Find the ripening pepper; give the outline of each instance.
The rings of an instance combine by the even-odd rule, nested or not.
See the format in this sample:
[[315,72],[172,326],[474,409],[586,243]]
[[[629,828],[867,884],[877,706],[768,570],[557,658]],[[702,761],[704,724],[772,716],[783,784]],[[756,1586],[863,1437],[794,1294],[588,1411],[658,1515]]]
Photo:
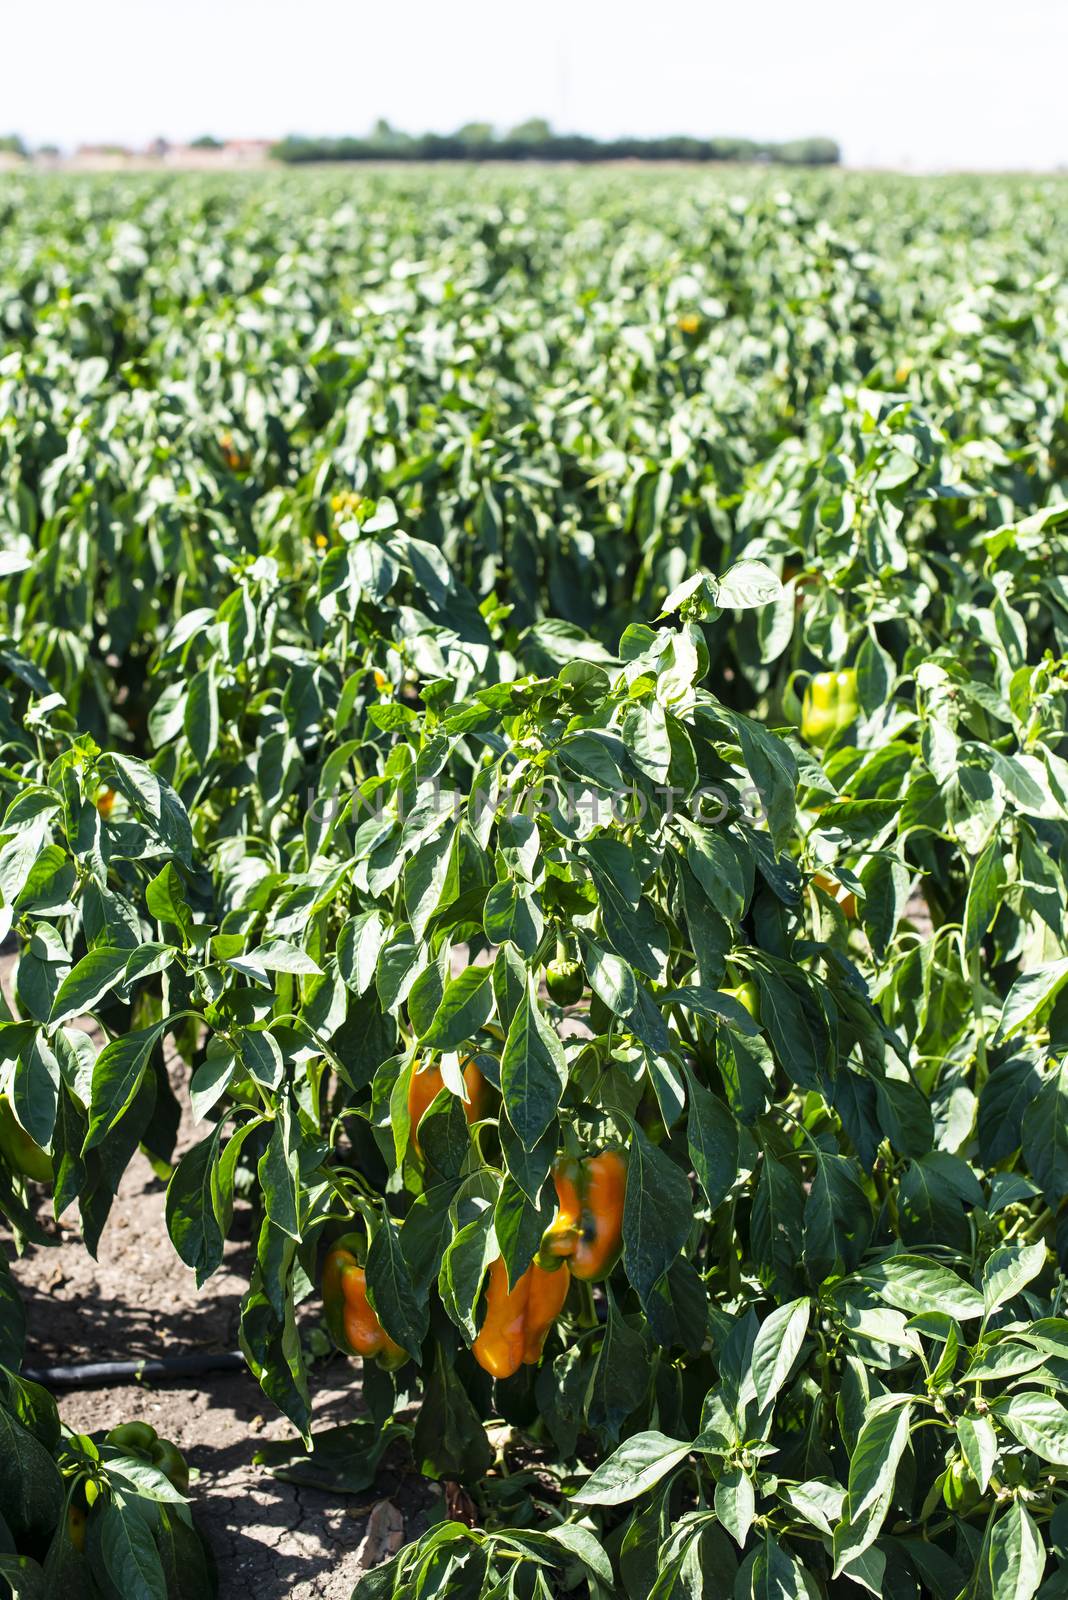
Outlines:
[[114,806],[116,795],[115,790],[110,787],[104,787],[98,794],[96,800],[96,807],[102,819],[107,820],[111,817]]
[[846,670],[835,673],[829,672],[819,673],[812,677],[805,691],[802,710],[801,733],[806,742],[816,745],[824,744],[837,732],[854,721],[859,712],[856,670]]
[[322,1284],[325,1318],[331,1334],[340,1349],[365,1360],[376,1360],[379,1366],[391,1371],[401,1366],[408,1360],[407,1352],[386,1333],[368,1300],[365,1273],[352,1249],[353,1236],[346,1236],[330,1249],[324,1264]]
[[580,1161],[569,1157],[558,1161],[553,1170],[558,1202],[557,1217],[543,1236],[538,1259],[540,1265],[551,1272],[565,1260],[575,1278],[595,1282],[607,1277],[618,1258],[622,1244],[622,1228],[627,1176],[626,1156],[614,1149]]
[[249,452],[238,449],[231,433],[227,432],[220,435],[219,444],[220,450],[227,467],[233,471],[246,471],[252,462]]
[[[440,1067],[434,1064],[413,1073],[409,1089],[408,1102],[411,1142],[417,1154],[421,1153],[416,1131],[423,1116],[443,1087],[443,1079]],[[468,1098],[463,1107],[469,1124],[480,1120],[485,1112],[487,1085],[481,1071],[473,1060],[468,1060],[463,1069],[463,1078]]]
[[574,1005],[581,999],[585,986],[582,966],[579,962],[564,958],[558,958],[546,964],[545,973],[545,981],[548,994],[555,1003],[563,1007]]
[[78,1552],[83,1552],[85,1545],[88,1514],[84,1508],[74,1504],[70,1504],[67,1510],[67,1533],[71,1543]]
[[510,1290],[504,1260],[498,1257],[491,1265],[487,1290],[485,1319],[471,1349],[479,1365],[497,1379],[505,1379],[515,1374],[523,1364],[536,1365],[540,1359],[546,1338],[567,1297],[570,1275],[566,1267],[549,1273],[534,1261]]
[[847,890],[833,878],[818,871],[813,877],[813,884],[834,900],[847,920],[854,920],[857,912],[857,903],[855,894]]
[[761,1019],[759,990],[754,982],[747,981],[735,987],[724,988],[721,992],[733,998],[746,1010],[756,1023],[760,1025]]
[[7,1097],[0,1095],[0,1150],[13,1170],[23,1176],[37,1182],[45,1183],[53,1181],[54,1173],[52,1159],[48,1152],[42,1149],[18,1121]]

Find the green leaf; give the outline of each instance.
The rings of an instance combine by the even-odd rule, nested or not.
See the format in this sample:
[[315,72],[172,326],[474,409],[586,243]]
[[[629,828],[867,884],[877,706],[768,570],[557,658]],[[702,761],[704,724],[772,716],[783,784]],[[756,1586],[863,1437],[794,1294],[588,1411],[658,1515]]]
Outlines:
[[689,1182],[684,1172],[665,1152],[650,1142],[639,1126],[635,1125],[632,1130],[623,1218],[623,1256],[625,1269],[647,1312],[656,1283],[666,1273],[681,1251],[693,1221],[693,1203]]
[[189,683],[184,713],[183,726],[191,750],[199,768],[203,769],[217,747],[219,734],[219,711],[214,662],[209,660],[208,665],[193,676]]
[[987,1416],[968,1416],[957,1418],[956,1431],[962,1455],[972,1475],[976,1480],[982,1493],[986,1492],[998,1453],[997,1433]]
[[297,1145],[300,1130],[284,1100],[278,1107],[268,1145],[258,1164],[258,1176],[262,1186],[265,1209],[269,1220],[284,1233],[297,1240],[301,1238],[299,1211],[300,1178]]
[[572,1497],[575,1502],[588,1505],[618,1505],[636,1499],[652,1487],[691,1452],[692,1446],[653,1430],[634,1434],[603,1462]]
[[785,743],[749,718],[731,712],[728,718],[738,737],[743,759],[758,793],[768,824],[772,845],[777,853],[782,853],[787,847],[795,821],[798,774],[795,758]]
[[800,1282],[799,1268],[802,1252],[802,1231],[804,1199],[801,1183],[792,1169],[768,1150],[765,1154],[753,1201],[751,1224],[751,1249],[763,1282],[772,1286],[779,1297],[792,1291]]
[[811,1282],[817,1287],[832,1275],[850,1272],[858,1265],[867,1247],[873,1229],[870,1203],[852,1162],[842,1156],[817,1150],[815,1154],[816,1164],[804,1210],[804,1255]]
[[158,1506],[156,1517],[155,1538],[165,1576],[168,1600],[200,1600],[204,1597],[215,1597],[218,1588],[214,1565],[198,1532],[185,1520],[179,1507]]
[[501,1060],[501,1092],[510,1122],[527,1150],[532,1150],[556,1116],[567,1074],[565,1055],[558,1037],[540,1011],[530,978],[511,1022]]
[[405,1349],[418,1363],[429,1320],[429,1304],[426,1297],[417,1294],[401,1249],[396,1223],[384,1213],[370,1240],[366,1263],[366,1278],[368,1299],[386,1333]]
[[626,1419],[639,1407],[649,1388],[651,1376],[646,1343],[639,1331],[620,1315],[610,1288],[607,1283],[604,1288],[607,1311],[603,1337],[585,1399],[586,1418],[591,1427],[602,1431],[611,1442],[615,1442]]
[[49,1451],[5,1406],[0,1405],[0,1504],[4,1520],[19,1544],[43,1547],[51,1536],[64,1504],[64,1485],[58,1469]]
[[254,1081],[271,1090],[277,1090],[282,1082],[284,1074],[284,1064],[281,1050],[273,1034],[267,1029],[243,1028],[235,1031],[239,1057],[244,1070]]
[[439,1278],[439,1289],[446,1312],[472,1341],[478,1330],[476,1310],[485,1273],[498,1251],[493,1229],[494,1206],[484,1206],[472,1220],[457,1228],[444,1250]]
[[714,580],[716,603],[721,609],[748,609],[767,605],[775,601],[782,592],[782,582],[771,569],[758,560],[748,558],[736,561],[718,581]]
[[908,1443],[911,1417],[911,1403],[868,1413],[850,1461],[846,1514],[834,1531],[835,1576],[870,1546],[878,1536],[890,1506],[897,1469]]
[[1049,1205],[1055,1209],[1068,1193],[1068,1059],[1044,1078],[1036,1096],[1023,1115],[1021,1130],[1023,1152],[1031,1176],[1039,1185]]
[[994,1525],[989,1534],[989,1568],[992,1600],[1031,1600],[1041,1583],[1046,1561],[1046,1554],[1039,1530],[1026,1508],[1019,1500],[1014,1500]]
[[70,971],[59,987],[49,1018],[49,1026],[54,1026],[87,1012],[124,977],[130,956],[129,949],[104,946],[98,946],[89,951]]
[[923,1157],[932,1149],[934,1142],[934,1123],[929,1103],[912,1082],[906,1080],[885,1078],[876,1081],[875,1086],[879,1120],[882,1129],[900,1154],[917,1158]]
[[687,1079],[689,1106],[687,1125],[688,1150],[695,1174],[705,1194],[710,1210],[715,1211],[731,1190],[738,1176],[739,1142],[738,1127],[728,1107],[688,1072]]
[[898,1254],[865,1268],[861,1279],[889,1304],[913,1316],[930,1312],[943,1313],[963,1321],[982,1316],[984,1307],[983,1296],[951,1270],[925,1258]]
[[532,959],[539,945],[544,929],[544,920],[533,896],[526,886],[510,879],[494,884],[486,898],[483,915],[483,930],[492,944],[501,945],[509,941],[528,959]]
[[216,1168],[221,1130],[221,1123],[208,1137],[192,1147],[180,1160],[168,1184],[165,1210],[168,1233],[181,1260],[195,1271],[198,1289],[221,1264],[223,1256],[224,1235],[217,1212],[217,1187]]
[[100,1145],[133,1102],[144,1078],[153,1050],[171,1023],[171,1018],[150,1027],[142,1029],[114,1040],[103,1049],[97,1058],[93,1071],[89,1129],[83,1149],[83,1154]]
[[205,1060],[195,1069],[189,1087],[190,1104],[195,1121],[201,1121],[225,1093],[235,1073],[237,1066],[237,1057],[231,1046],[218,1035],[213,1035],[208,1043]]
[[579,938],[584,966],[593,992],[613,1015],[624,1019],[630,1016],[637,1002],[638,991],[634,972],[622,958],[605,949],[580,931]]
[[28,1050],[20,1054],[16,1063],[11,1092],[12,1103],[19,1122],[37,1144],[46,1147],[51,1144],[55,1132],[59,1102],[61,1070],[58,1058],[42,1033],[36,1033]]
[[523,997],[527,993],[528,979],[527,968],[516,949],[509,943],[500,947],[494,960],[492,982],[497,1013],[502,1025],[506,1027],[510,1026]]
[[266,972],[279,972],[302,976],[322,976],[322,969],[306,951],[284,940],[272,940],[248,952],[243,958],[235,958],[228,963],[240,971],[242,961]]
[[991,1405],[998,1418],[1016,1439],[1043,1460],[1057,1467],[1068,1467],[1068,1412],[1061,1402],[1050,1395],[1028,1391],[995,1400]]
[[966,955],[977,949],[996,918],[1007,879],[1004,858],[1004,848],[996,834],[989,842],[976,862],[970,875],[964,915],[964,949]]
[[431,918],[440,907],[457,897],[456,848],[460,836],[456,827],[443,825],[439,834],[425,843],[406,864],[403,873],[404,904],[415,936],[421,938]]
[[808,1326],[811,1307],[808,1298],[802,1298],[778,1308],[761,1324],[753,1349],[752,1374],[759,1405],[763,1409],[772,1402],[789,1376],[803,1343]]
[[490,1017],[494,1002],[492,983],[493,969],[489,966],[470,966],[446,985],[443,996],[433,1015],[430,1025],[419,1042],[428,1049],[452,1053],[470,1041]]
[[1057,996],[1068,980],[1068,957],[1025,973],[1015,981],[1005,1001],[994,1042],[999,1043],[1033,1020],[1041,1009]]
[[131,756],[111,754],[104,765],[104,776],[110,766],[112,784],[127,800],[137,818],[169,849],[180,863],[191,866],[193,845],[191,824],[186,809],[169,783],[144,762]]
[[529,1265],[532,1258],[538,1251],[542,1235],[554,1218],[554,1198],[549,1185],[541,1184],[533,1200],[510,1171],[505,1174],[493,1211],[493,1230],[508,1273],[509,1284],[513,1286]]
[[586,849],[598,894],[601,923],[607,942],[622,960],[654,980],[662,981],[668,950],[667,935],[648,901],[641,895],[641,886],[630,850],[620,841],[598,839],[588,842]]
[[1045,1268],[1047,1252],[1044,1245],[1039,1243],[1030,1246],[1010,1245],[1000,1247],[991,1254],[984,1267],[982,1286],[984,1301],[984,1314],[986,1318],[1013,1298]]
[[152,1501],[159,1505],[169,1503],[173,1505],[185,1504],[188,1498],[172,1485],[160,1468],[139,1457],[120,1453],[114,1456],[109,1453],[106,1457],[109,1476],[119,1480],[120,1489],[126,1483],[139,1498]]
[[478,1479],[493,1463],[493,1454],[480,1419],[459,1377],[446,1361],[438,1345],[433,1370],[425,1385],[423,1402],[416,1421],[413,1439],[413,1458],[418,1471],[431,1478]]
[[193,919],[187,902],[185,886],[173,863],[168,862],[157,876],[148,885],[145,894],[147,909],[162,924],[171,924],[177,927],[183,939],[188,941],[192,933]]
[[755,1494],[752,1481],[741,1467],[733,1467],[723,1473],[716,1483],[714,1498],[715,1511],[720,1522],[740,1548],[744,1548],[755,1516]]
[[86,1552],[91,1562],[99,1562],[115,1590],[125,1600],[167,1600],[166,1581],[159,1555],[146,1520],[132,1507],[128,1509],[113,1501],[96,1509],[88,1524]]
[[782,973],[761,970],[756,973],[760,992],[760,1016],[774,1053],[793,1082],[801,1089],[819,1089],[834,1051],[828,1021],[812,989],[800,976],[788,982]]
[[346,985],[357,995],[363,995],[374,980],[378,957],[387,934],[387,925],[381,913],[371,909],[348,920],[338,937],[337,950],[338,971]]
[[591,1531],[574,1523],[566,1523],[547,1529],[546,1538],[561,1546],[568,1554],[577,1558],[597,1578],[610,1589],[614,1582],[611,1564],[601,1544]]
[[402,926],[383,946],[379,958],[376,976],[376,986],[383,1010],[388,1013],[395,1011],[406,999],[420,973],[428,964],[428,953],[425,946],[413,938],[411,929]]

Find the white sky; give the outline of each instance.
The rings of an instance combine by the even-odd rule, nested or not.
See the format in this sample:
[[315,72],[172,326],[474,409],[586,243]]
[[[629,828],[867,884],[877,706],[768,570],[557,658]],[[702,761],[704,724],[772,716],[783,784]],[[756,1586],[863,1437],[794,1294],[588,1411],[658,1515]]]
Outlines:
[[466,120],[489,120],[505,128],[531,115],[545,115],[560,130],[606,135],[680,132],[781,139],[818,133],[839,139],[849,163],[914,167],[1051,167],[1068,164],[1068,0],[705,0],[371,0],[42,0],[38,5],[0,4],[0,131],[17,131],[32,143],[145,142],[157,135],[180,141],[204,132],[225,136],[361,133],[380,115],[409,131],[450,131]]

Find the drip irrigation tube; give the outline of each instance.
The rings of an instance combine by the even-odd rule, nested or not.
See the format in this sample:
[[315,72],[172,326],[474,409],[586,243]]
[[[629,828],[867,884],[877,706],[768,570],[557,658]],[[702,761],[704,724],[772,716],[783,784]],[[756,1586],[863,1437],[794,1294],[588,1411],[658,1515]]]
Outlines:
[[154,1359],[88,1363],[68,1366],[24,1367],[21,1376],[49,1388],[78,1389],[141,1382],[160,1383],[212,1373],[243,1370],[246,1365],[244,1357],[238,1352],[216,1352]]

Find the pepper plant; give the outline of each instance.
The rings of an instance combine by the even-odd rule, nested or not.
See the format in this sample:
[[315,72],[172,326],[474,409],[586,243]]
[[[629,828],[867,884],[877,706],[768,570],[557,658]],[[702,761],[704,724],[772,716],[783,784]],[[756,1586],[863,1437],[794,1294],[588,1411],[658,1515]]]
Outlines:
[[[293,1447],[262,1452],[274,1468],[363,1492],[386,1448],[469,1493],[474,1525],[444,1520],[358,1584],[358,1597],[882,1595],[1056,1600],[1068,1561],[1065,1267],[1068,779],[1065,698],[1063,288],[1026,269],[1028,229],[1064,253],[1043,188],[1008,187],[992,222],[971,185],[936,192],[761,176],[641,211],[612,174],[540,197],[528,175],[500,175],[497,202],[472,201],[448,175],[367,176],[363,208],[326,176],[225,193],[195,185],[24,193],[19,248],[0,233],[3,357],[0,913],[18,951],[0,1022],[0,1206],[17,1242],[48,1243],[41,1206],[78,1223],[95,1251],[122,1173],[139,1146],[167,1186],[167,1226],[178,1257],[202,1284],[220,1267],[237,1206],[251,1213],[254,1248],[240,1337],[252,1374],[294,1427]],[[352,1366],[355,1419],[322,1430],[314,1402],[319,1323]],[[15,1273],[1,1276],[3,1356],[14,1373],[23,1353]],[[915,272],[916,210],[945,274]],[[978,287],[954,247],[983,218]],[[179,1085],[197,1136],[179,1152]],[[1031,376],[1015,382],[1006,332]]]

